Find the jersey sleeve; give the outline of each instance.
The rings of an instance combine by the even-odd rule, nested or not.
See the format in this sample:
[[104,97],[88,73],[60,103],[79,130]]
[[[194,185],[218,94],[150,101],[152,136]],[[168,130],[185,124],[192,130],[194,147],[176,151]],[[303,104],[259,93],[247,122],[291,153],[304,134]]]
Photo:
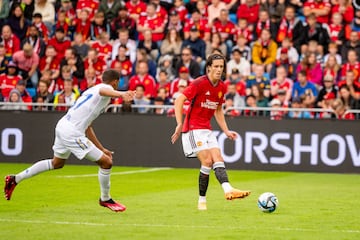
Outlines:
[[191,101],[191,100],[195,98],[197,92],[198,84],[197,84],[193,82],[193,83],[188,86],[184,91],[183,93],[186,97],[187,99]]

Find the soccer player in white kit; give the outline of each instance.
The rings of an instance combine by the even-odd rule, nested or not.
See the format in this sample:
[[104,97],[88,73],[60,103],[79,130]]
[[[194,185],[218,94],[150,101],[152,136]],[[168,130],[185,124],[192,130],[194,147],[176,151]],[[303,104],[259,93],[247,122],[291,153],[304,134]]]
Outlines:
[[54,169],[58,169],[63,167],[72,152],[79,160],[85,158],[91,161],[96,162],[99,166],[98,176],[101,194],[99,204],[116,212],[127,210],[125,206],[113,200],[110,195],[110,175],[112,164],[112,156],[113,152],[104,147],[97,138],[91,124],[105,109],[110,102],[111,98],[116,98],[120,97],[127,101],[133,100],[135,92],[131,91],[124,92],[116,91],[120,76],[118,72],[110,69],[104,72],[102,77],[103,83],[97,85],[86,90],[76,102],[58,122],[55,129],[55,139],[53,147],[54,155],[53,159],[47,159],[36,162],[34,165],[15,175],[9,175],[5,177],[5,186],[4,191],[6,200],[10,200],[13,190],[22,180],[27,179],[40,173]]

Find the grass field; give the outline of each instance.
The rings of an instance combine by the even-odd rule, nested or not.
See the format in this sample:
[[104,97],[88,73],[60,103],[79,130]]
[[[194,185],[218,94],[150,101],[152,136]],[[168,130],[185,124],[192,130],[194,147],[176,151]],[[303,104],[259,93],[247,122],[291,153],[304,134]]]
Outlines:
[[[232,184],[237,187],[252,190],[252,195],[245,200],[226,201],[220,186],[212,172],[208,193],[208,211],[197,211],[197,185],[198,169],[165,169],[114,167],[112,178],[112,197],[126,205],[128,209],[122,213],[115,213],[98,205],[99,190],[96,173],[97,166],[73,166],[67,165],[64,169],[45,173],[23,182],[16,187],[11,201],[0,200],[0,239],[52,239],[87,239],[147,239],[247,239],[360,239],[360,175],[240,171],[228,171]],[[280,206],[273,214],[261,213],[256,204],[258,195],[266,191],[272,191],[279,197]],[[0,164],[0,177],[25,169],[29,164]]]

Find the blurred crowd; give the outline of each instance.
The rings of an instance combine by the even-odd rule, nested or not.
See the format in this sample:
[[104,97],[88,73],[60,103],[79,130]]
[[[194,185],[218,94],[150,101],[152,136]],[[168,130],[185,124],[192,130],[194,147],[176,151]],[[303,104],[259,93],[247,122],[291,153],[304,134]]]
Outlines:
[[[52,107],[3,105],[3,109],[16,109],[39,111],[57,110],[66,112],[67,108],[63,103],[73,104],[81,93],[91,86],[101,83],[101,75],[105,69],[112,68],[121,72],[118,90],[137,90],[134,102],[124,102],[120,99],[114,99],[112,103],[122,105],[117,111],[173,115],[172,109],[146,107],[152,105],[172,105],[177,96],[196,78],[205,73],[206,57],[213,53],[220,53],[227,57],[226,74],[222,77],[228,89],[225,95],[224,112],[230,116],[244,116],[267,115],[273,119],[292,118],[324,118],[355,119],[356,115],[348,111],[360,109],[360,8],[356,1],[344,0],[222,0],[131,0],[125,1],[113,0],[0,0],[0,24],[1,30],[0,53],[0,66],[1,102],[14,102],[54,103]],[[261,107],[270,107],[275,109],[267,112],[255,109]],[[314,114],[313,108],[322,109]],[[239,110],[247,106],[250,110]],[[277,108],[290,109],[278,111]]]

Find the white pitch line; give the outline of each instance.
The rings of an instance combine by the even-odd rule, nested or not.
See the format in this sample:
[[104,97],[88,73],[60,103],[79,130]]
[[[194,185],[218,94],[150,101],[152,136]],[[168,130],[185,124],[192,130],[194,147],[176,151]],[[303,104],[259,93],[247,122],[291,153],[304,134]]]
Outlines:
[[[112,172],[111,175],[126,175],[131,174],[146,173],[160,171],[173,169],[171,168],[163,167],[165,168],[154,168],[139,170],[128,171],[120,172]],[[83,174],[79,175],[72,175],[56,176],[59,178],[76,178],[93,177],[98,176],[98,174]]]
[[[73,225],[96,226],[117,226],[138,227],[161,228],[169,228],[173,229],[175,228],[206,229],[210,229],[208,228],[215,229],[230,230],[251,229],[255,230],[259,228],[256,227],[244,227],[240,226],[236,227],[228,226],[222,226],[218,225],[214,226],[204,225],[182,225],[172,224],[174,225],[168,224],[128,224],[124,223],[114,224],[101,223],[81,222],[58,221],[54,221],[30,220],[6,219],[0,219],[0,223],[1,222],[24,223],[37,224]],[[296,232],[318,232],[322,229],[298,228],[291,228],[271,227],[271,231],[275,231],[275,230],[279,231]],[[325,230],[324,231],[336,233],[340,233],[359,234],[360,230],[353,229],[339,230]],[[263,227],[260,229],[264,229]]]

